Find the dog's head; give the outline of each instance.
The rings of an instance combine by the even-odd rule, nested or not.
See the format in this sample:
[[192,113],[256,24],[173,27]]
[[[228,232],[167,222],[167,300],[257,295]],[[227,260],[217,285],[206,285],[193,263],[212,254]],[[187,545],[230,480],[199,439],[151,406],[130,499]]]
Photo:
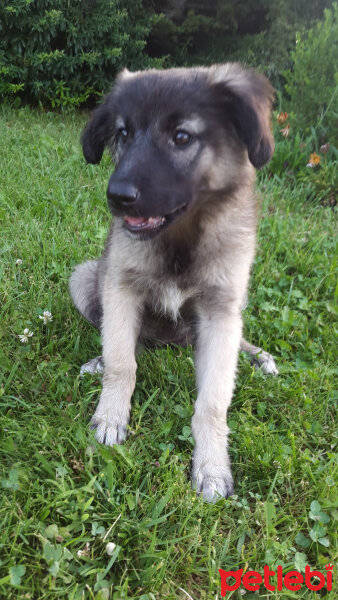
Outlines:
[[116,216],[123,217],[124,226],[130,234],[146,239],[161,232],[183,214],[201,195],[212,192],[221,192],[240,184],[244,173],[252,171],[252,166],[259,168],[270,160],[274,146],[270,125],[273,91],[266,78],[251,70],[243,69],[239,64],[224,64],[207,68],[156,70],[132,73],[124,71],[120,74],[112,91],[95,111],[82,136],[83,149],[86,160],[94,164],[100,162],[105,146],[111,149],[116,167],[109,181],[107,192],[109,207]]

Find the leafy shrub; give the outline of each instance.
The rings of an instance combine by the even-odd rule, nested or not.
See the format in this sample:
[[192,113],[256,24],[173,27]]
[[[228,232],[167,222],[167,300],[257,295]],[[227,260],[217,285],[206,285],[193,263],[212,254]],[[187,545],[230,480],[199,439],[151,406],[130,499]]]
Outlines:
[[285,82],[281,74],[291,64],[289,51],[293,47],[295,35],[301,24],[308,29],[323,13],[324,6],[331,5],[330,0],[281,0],[277,3],[266,0],[256,0],[255,4],[247,0],[216,0],[212,2],[204,0],[57,0],[4,0],[0,4],[0,98],[22,97],[29,102],[47,104],[53,107],[67,107],[78,106],[106,91],[118,70],[124,66],[135,69],[151,66],[169,66],[201,64],[231,60],[237,60],[262,69],[270,78],[279,90]]
[[142,7],[142,0],[60,0],[56,3],[52,0],[7,0],[0,4],[0,98],[18,95],[33,103],[40,103],[63,108],[79,106],[90,98],[99,96],[109,88],[118,70],[125,66],[135,69],[147,66],[161,64],[161,60],[151,59],[147,56],[145,48],[147,35],[152,26],[154,15]]
[[302,170],[306,168],[307,160],[309,153],[307,150],[306,144],[302,142],[302,141],[298,132],[294,137],[288,138],[283,138],[277,134],[276,137],[276,145],[274,154],[269,167],[270,172],[281,177],[281,176],[292,177],[292,178]]
[[318,22],[316,26],[306,33],[297,34],[295,50],[290,54],[294,65],[283,73],[286,79],[285,89],[290,99],[290,106],[295,114],[298,128],[306,133],[310,132],[311,126],[316,128],[318,133],[324,133],[329,140],[337,145],[338,140],[337,133],[338,99],[338,73],[337,69],[338,59],[338,4],[334,3],[332,9],[324,10],[324,19]]
[[269,166],[269,174],[282,178],[286,182],[303,185],[305,197],[311,200],[316,200],[330,206],[335,206],[337,201],[338,183],[338,173],[337,164],[338,152],[335,146],[330,142],[322,143],[323,139],[312,126],[308,135],[304,136],[298,128],[297,121],[294,116],[282,112],[275,116],[274,125],[274,132],[276,144],[275,151]]
[[331,0],[280,0],[276,3],[269,0],[257,0],[253,2],[249,0],[213,0],[152,0],[155,11],[161,14],[153,26],[148,38],[148,48],[151,56],[167,56],[171,64],[179,65],[186,64],[207,64],[231,60],[236,60],[252,66],[259,67],[268,75],[275,87],[281,89],[285,82],[282,73],[290,64],[290,52],[294,46],[295,36],[300,27],[311,28],[316,21],[323,16],[324,7],[332,5]]

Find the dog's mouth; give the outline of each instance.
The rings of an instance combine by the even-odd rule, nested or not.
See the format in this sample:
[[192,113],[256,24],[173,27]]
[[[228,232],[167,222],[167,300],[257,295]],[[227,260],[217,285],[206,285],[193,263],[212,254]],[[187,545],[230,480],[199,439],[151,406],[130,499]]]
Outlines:
[[165,221],[165,217],[151,217],[147,218],[141,217],[133,217],[125,215],[124,220],[126,227],[131,231],[135,232],[140,231],[144,231],[155,230],[159,228],[163,225]]
[[170,213],[164,216],[146,217],[137,217],[126,215],[123,218],[125,227],[131,234],[139,234],[143,238],[148,238],[160,231],[166,226],[167,226],[182,213],[186,210],[187,204],[185,204],[180,206]]

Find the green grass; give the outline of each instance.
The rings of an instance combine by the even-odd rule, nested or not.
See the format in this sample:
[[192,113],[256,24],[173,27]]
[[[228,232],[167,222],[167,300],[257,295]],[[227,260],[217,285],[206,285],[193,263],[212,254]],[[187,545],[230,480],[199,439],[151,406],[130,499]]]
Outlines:
[[[305,189],[287,187],[281,179],[260,175],[260,190],[264,192],[258,249],[251,282],[250,301],[244,315],[247,338],[274,354],[281,375],[269,378],[254,370],[246,357],[241,355],[236,390],[228,418],[232,433],[229,441],[237,495],[213,505],[204,503],[190,488],[189,475],[192,444],[190,426],[195,390],[192,349],[165,349],[142,353],[138,358],[138,376],[133,402],[130,436],[123,447],[107,448],[96,443],[88,425],[99,395],[100,381],[94,377],[79,378],[79,366],[100,352],[99,334],[81,319],[73,307],[67,289],[69,275],[75,263],[100,254],[110,220],[104,194],[111,167],[107,155],[100,166],[86,166],[78,140],[85,117],[2,109],[0,127],[1,310],[0,373],[1,429],[0,595],[9,599],[104,599],[221,599],[218,568],[263,570],[265,564],[303,571],[306,563],[319,570],[335,558],[334,542],[337,523],[337,457],[334,430],[335,403],[334,336],[334,210],[306,200]],[[303,587],[301,592],[269,593],[261,589],[262,598],[319,598]],[[34,333],[26,346],[18,339],[26,327]],[[46,326],[38,316],[48,309],[54,317]],[[106,553],[107,542],[116,544],[111,556]],[[227,598],[240,598],[237,592],[227,594]],[[245,599],[258,597],[247,592]]]

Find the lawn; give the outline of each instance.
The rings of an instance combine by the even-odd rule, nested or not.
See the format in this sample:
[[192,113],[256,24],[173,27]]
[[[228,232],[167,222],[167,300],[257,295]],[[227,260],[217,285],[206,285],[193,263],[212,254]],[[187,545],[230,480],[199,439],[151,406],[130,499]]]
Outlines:
[[[67,293],[68,279],[73,266],[86,258],[99,256],[110,221],[105,199],[106,182],[111,169],[108,154],[99,166],[85,165],[78,139],[86,117],[18,110],[2,109],[0,116],[1,325],[0,336],[1,463],[0,510],[0,596],[9,599],[45,599],[214,600],[222,598],[218,569],[263,571],[265,565],[304,572],[305,564],[325,572],[325,565],[336,558],[334,545],[337,528],[337,461],[335,429],[335,350],[334,313],[335,279],[335,210],[307,199],[305,187],[288,185],[282,178],[269,178],[267,168],[260,175],[258,190],[263,197],[257,254],[251,281],[249,304],[244,314],[246,338],[274,354],[281,375],[269,378],[254,370],[246,356],[240,356],[236,390],[229,415],[231,455],[237,495],[212,505],[204,503],[191,489],[189,478],[192,445],[190,422],[196,393],[192,349],[168,348],[140,354],[129,437],[124,446],[109,448],[97,444],[88,425],[101,389],[98,377],[79,378],[80,365],[100,353],[100,335],[77,314]],[[259,592],[265,598],[319,598],[303,586],[301,591]],[[29,329],[27,344],[19,340],[25,329]],[[226,597],[241,598],[240,591],[229,592]],[[246,592],[245,599],[257,598],[257,594]],[[53,319],[43,318],[43,311],[49,311]]]

